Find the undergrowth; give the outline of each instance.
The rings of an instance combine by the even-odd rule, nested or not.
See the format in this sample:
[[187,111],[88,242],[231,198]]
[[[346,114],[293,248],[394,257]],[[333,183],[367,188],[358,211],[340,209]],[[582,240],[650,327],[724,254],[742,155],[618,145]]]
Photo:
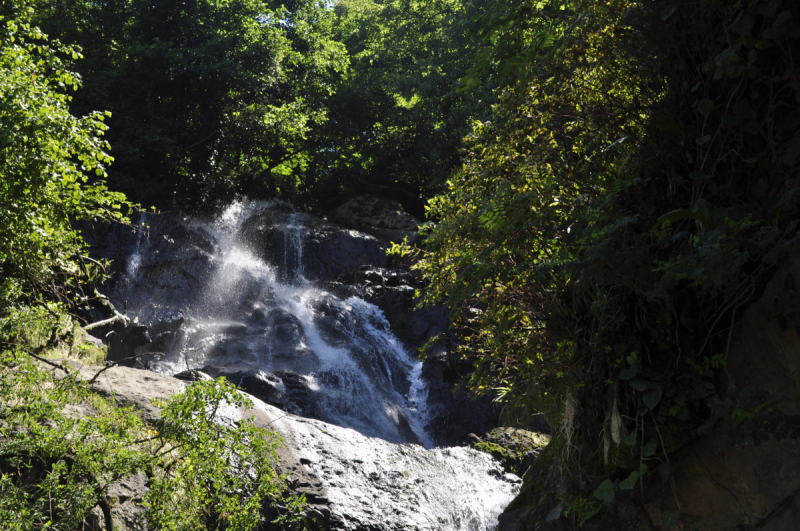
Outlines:
[[[732,389],[726,371],[734,330],[745,312],[780,270],[786,295],[775,300],[775,322],[791,323],[798,314],[795,279],[784,268],[800,250],[800,69],[800,12],[795,2],[775,0],[685,2],[576,0],[572,2],[497,3],[476,25],[487,49],[486,62],[516,81],[507,85],[491,122],[477,123],[467,143],[464,166],[448,182],[448,192],[429,201],[428,214],[437,224],[420,248],[396,246],[394,252],[415,255],[427,281],[426,302],[449,304],[461,352],[476,359],[471,385],[474,392],[496,394],[509,424],[525,426],[540,411],[553,429],[552,458],[583,494],[574,500],[575,524],[603,508],[612,510],[617,496],[638,486],[643,475],[656,473],[669,482],[673,472],[670,456],[701,432],[720,429],[722,444],[756,444],[773,436],[796,436],[800,422],[779,412],[774,398],[754,390]],[[662,516],[670,526],[683,517],[677,507]]]
[[157,404],[161,409],[161,420],[155,425],[147,424],[133,407],[121,407],[91,391],[89,385],[65,363],[59,368],[46,367],[19,349],[3,349],[0,364],[0,528],[12,530],[64,530],[112,528],[112,509],[115,502],[108,494],[110,486],[126,477],[144,472],[148,480],[139,524],[149,529],[255,529],[260,527],[262,504],[280,502],[283,514],[276,523],[288,527],[302,525],[298,512],[303,503],[302,497],[284,495],[284,480],[275,470],[278,436],[254,426],[247,418],[226,424],[217,413],[224,407],[248,408],[253,404],[224,379],[192,383],[184,392]]

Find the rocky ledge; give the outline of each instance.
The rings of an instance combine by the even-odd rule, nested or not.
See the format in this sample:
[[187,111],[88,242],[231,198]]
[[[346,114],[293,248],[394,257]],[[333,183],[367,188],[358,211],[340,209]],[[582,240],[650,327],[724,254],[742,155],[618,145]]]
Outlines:
[[[288,487],[305,494],[308,501],[304,514],[326,530],[366,531],[407,531],[486,530],[492,528],[498,515],[519,490],[520,478],[503,471],[502,466],[487,454],[466,447],[426,450],[419,445],[389,443],[380,439],[366,437],[353,430],[295,416],[253,398],[254,409],[228,412],[224,421],[252,418],[255,425],[280,434],[284,444],[279,450],[278,471],[287,476]],[[151,405],[151,399],[164,399],[182,391],[188,384],[175,378],[126,367],[114,367],[103,372],[92,386],[94,391],[123,405],[134,405],[142,411],[145,419],[152,422],[158,418],[158,409]],[[115,529],[130,530],[143,528],[136,516],[141,513],[140,502],[147,488],[146,477],[126,478],[111,488],[120,501],[112,510]],[[102,368],[74,365],[88,379]]]

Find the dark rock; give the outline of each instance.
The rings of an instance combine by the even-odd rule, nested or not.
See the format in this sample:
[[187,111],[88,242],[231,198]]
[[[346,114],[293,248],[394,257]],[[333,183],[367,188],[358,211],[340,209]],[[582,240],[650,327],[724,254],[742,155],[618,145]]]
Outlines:
[[428,401],[431,412],[428,428],[435,436],[437,444],[441,446],[463,445],[469,434],[488,432],[499,424],[499,408],[487,397],[474,398],[460,386],[454,386],[461,381],[449,373],[447,355],[441,351],[429,353],[423,365],[423,375],[428,385]]
[[124,366],[133,367],[136,365],[136,348],[149,344],[151,340],[148,333],[148,327],[141,324],[136,321],[127,321],[119,320],[114,323],[111,331],[107,336],[109,342],[108,347],[107,362],[120,364]]
[[417,348],[425,344],[431,337],[444,333],[447,329],[449,321],[446,308],[439,305],[422,309],[417,307],[419,301],[415,296],[415,290],[421,287],[407,270],[399,269],[389,269],[371,266],[363,266],[339,275],[333,283],[329,283],[325,286],[344,298],[355,295],[380,308],[392,326],[393,330],[398,337],[410,346]]
[[390,242],[402,242],[406,237],[411,244],[417,239],[417,228],[421,222],[403,210],[401,205],[396,201],[364,195],[354,198],[332,211],[329,215],[329,219],[346,227],[352,228]]
[[292,280],[300,276],[309,280],[331,280],[344,272],[365,264],[385,265],[388,261],[385,251],[385,245],[369,234],[347,229],[305,213],[288,212],[270,205],[251,217],[243,223],[239,237],[264,260],[279,269],[281,279]]

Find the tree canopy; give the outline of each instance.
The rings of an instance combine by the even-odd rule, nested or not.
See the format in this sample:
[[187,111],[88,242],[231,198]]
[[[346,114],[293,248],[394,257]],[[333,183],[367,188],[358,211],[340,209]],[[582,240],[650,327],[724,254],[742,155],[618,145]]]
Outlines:
[[254,0],[168,2],[164,1],[124,0],[98,3],[36,0],[36,19],[43,29],[64,41],[79,45],[85,58],[75,65],[86,87],[76,98],[72,108],[80,114],[100,107],[113,113],[108,137],[116,160],[110,179],[113,187],[135,200],[165,208],[201,208],[237,193],[291,197],[302,181],[310,156],[303,143],[313,125],[326,120],[325,101],[332,91],[332,81],[345,65],[345,48],[330,37],[331,11],[315,0],[303,0],[286,4]]
[[[500,4],[482,20],[478,37],[495,47],[483,53],[463,84],[476,84],[489,64],[506,81],[491,120],[477,124],[467,139],[463,167],[448,180],[446,192],[428,202],[429,215],[437,222],[421,248],[416,250],[417,266],[429,283],[425,293],[429,302],[443,302],[452,309],[455,344],[476,363],[470,386],[479,393],[497,393],[505,405],[506,422],[527,424],[533,413],[544,412],[555,434],[550,450],[559,462],[599,488],[580,510],[589,515],[612,506],[618,492],[632,489],[651,460],[663,460],[693,438],[717,425],[720,445],[749,444],[800,433],[797,417],[782,415],[766,390],[729,389],[724,370],[734,327],[781,265],[800,251],[800,212],[797,201],[798,75],[795,62],[800,34],[795,4],[777,0],[740,3],[585,2]],[[774,302],[771,316],[788,324],[797,314],[796,297],[788,295]]]

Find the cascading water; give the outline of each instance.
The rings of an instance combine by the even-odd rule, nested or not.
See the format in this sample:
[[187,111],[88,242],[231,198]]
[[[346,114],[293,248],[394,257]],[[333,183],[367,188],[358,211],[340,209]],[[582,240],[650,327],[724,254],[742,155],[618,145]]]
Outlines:
[[[281,417],[273,420],[302,463],[317,476],[332,509],[345,514],[358,514],[367,519],[374,508],[395,513],[376,529],[406,530],[488,531],[517,489],[517,478],[506,476],[488,456],[461,448],[425,450],[421,447],[383,443],[414,443],[430,449],[435,443],[426,429],[429,423],[428,387],[422,376],[423,363],[411,357],[395,335],[381,309],[355,296],[337,296],[318,281],[320,249],[311,247],[323,222],[280,203],[252,203],[231,204],[213,223],[184,219],[153,229],[146,243],[139,238],[127,265],[127,281],[118,284],[115,299],[130,301],[128,312],[150,326],[153,343],[143,351],[150,369],[172,376],[190,369],[221,374],[287,412],[328,422],[299,424]],[[358,261],[367,240],[363,234],[324,226],[355,243]],[[347,518],[335,528],[366,530]],[[335,244],[322,255],[323,260],[341,249]],[[336,448],[326,446],[331,438],[341,442]]]
[[129,258],[126,270],[127,278],[131,279],[135,278],[142,260],[141,249],[141,245],[142,235],[145,230],[146,224],[146,213],[142,212],[137,224],[137,236],[135,249],[133,253]]
[[[239,237],[243,222],[270,205],[262,203],[234,203],[214,223],[198,223],[199,227],[211,234],[217,242],[211,255],[212,271],[209,281],[195,303],[180,308],[185,318],[181,337],[167,348],[164,357],[149,364],[153,370],[167,374],[211,366],[228,371],[232,369],[255,370],[269,373],[288,371],[300,375],[313,396],[314,412],[311,416],[394,442],[415,442],[427,447],[434,445],[426,430],[426,388],[421,376],[421,361],[412,360],[378,308],[356,297],[343,300],[307,281],[303,273],[303,228],[294,212],[283,227],[283,257],[273,257],[273,263],[283,264],[282,271],[260,258]],[[129,263],[129,271],[137,271],[140,259],[138,250]]]

